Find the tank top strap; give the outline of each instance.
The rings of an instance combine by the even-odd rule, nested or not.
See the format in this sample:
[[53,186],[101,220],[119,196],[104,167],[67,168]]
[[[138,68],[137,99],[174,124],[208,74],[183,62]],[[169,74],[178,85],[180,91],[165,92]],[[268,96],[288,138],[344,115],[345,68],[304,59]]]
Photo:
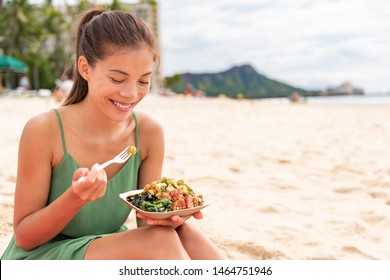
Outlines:
[[[67,151],[65,139],[63,127],[62,121],[59,113],[57,109],[53,109],[57,117],[59,123],[61,135],[63,149],[65,154]],[[135,122],[135,133],[136,131],[135,140],[136,148],[138,148],[138,123],[136,115],[134,111],[132,111],[132,115]]]
[[64,133],[62,121],[59,113],[57,109],[53,109],[57,117],[59,123],[61,135],[63,149],[65,154],[67,153],[67,149],[66,146]]
[[135,112],[133,111],[132,110],[132,114],[135,124],[135,131],[136,135],[135,136],[135,141],[136,147],[138,150],[138,123]]

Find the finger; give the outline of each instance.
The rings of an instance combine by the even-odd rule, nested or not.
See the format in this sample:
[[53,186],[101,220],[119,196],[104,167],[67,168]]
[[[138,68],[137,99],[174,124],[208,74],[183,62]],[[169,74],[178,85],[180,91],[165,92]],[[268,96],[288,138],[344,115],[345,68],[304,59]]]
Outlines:
[[93,185],[89,187],[90,192],[89,196],[90,200],[96,200],[100,198],[101,198],[102,191],[105,189],[105,185],[101,180],[97,179],[96,179]]
[[163,220],[155,220],[150,218],[146,216],[141,213],[137,212],[136,216],[141,219],[145,221],[149,225],[157,225],[168,226],[166,225],[168,224],[160,222]]
[[136,215],[137,217],[146,221],[150,219],[151,218],[149,218],[141,213],[140,212],[136,212]]
[[99,164],[98,165],[97,163],[93,165],[91,169],[90,173],[96,176],[97,177],[100,171],[98,170]]
[[81,200],[86,201],[88,200],[88,188],[91,184],[91,182],[78,182],[78,178],[80,178],[83,176],[87,176],[88,172],[88,169],[86,168],[80,168],[76,170],[73,175],[72,189],[74,192]]
[[141,219],[145,221],[149,225],[155,225],[166,226],[166,224],[162,224],[156,220],[154,220],[146,216],[141,213],[137,212],[136,216]]
[[97,176],[94,185],[90,188],[93,190],[94,190],[92,194],[91,192],[91,199],[95,200],[99,199],[104,196],[106,190],[107,182],[107,178],[106,174],[104,170],[97,172]]
[[100,190],[99,197],[100,198],[104,196],[106,190],[107,184],[107,175],[105,171],[103,170],[99,172],[99,178],[98,178],[101,183],[100,184],[98,189]]
[[91,169],[86,176],[85,180],[82,182],[87,182],[87,184],[88,186],[94,183],[98,177],[98,175],[100,171],[98,170],[99,164],[94,164]]
[[148,225],[156,225],[163,226],[176,227],[176,225],[172,223],[169,219],[165,219],[157,220],[151,219],[147,219],[146,221]]
[[73,174],[73,180],[78,180],[80,177],[87,176],[87,175],[89,171],[89,169],[87,168],[80,168],[76,170]]
[[180,221],[180,219],[181,219],[179,215],[175,215],[171,216],[171,221],[175,223],[178,223],[176,222]]
[[187,220],[193,216],[191,215],[181,216],[177,215],[173,215],[171,218],[171,221],[175,223],[175,224],[179,223],[181,224],[185,222]]
[[97,163],[96,163],[92,166],[91,170],[96,170],[97,172],[100,170],[98,169],[100,165]]
[[158,220],[152,219],[139,212],[137,212],[136,217],[146,221],[148,225],[152,225],[169,226],[173,226],[173,224],[171,220],[169,219],[164,219]]
[[81,200],[85,201],[89,201],[92,191],[91,187],[90,189],[91,184],[86,181],[80,183],[76,181],[74,181],[73,185],[72,183],[72,188],[74,192]]
[[101,195],[103,191],[104,193],[105,191],[105,184],[101,185],[102,181],[102,180],[106,180],[105,177],[106,179],[105,173],[101,173],[101,172],[97,170],[97,164],[95,164],[91,169],[86,176],[84,181],[80,182],[79,181],[75,187],[80,198],[85,201],[93,201],[98,199],[102,197]]
[[200,211],[196,212],[192,215],[192,216],[197,219],[202,219],[203,217],[203,213]]
[[175,215],[171,217],[170,221],[168,221],[169,225],[175,228],[178,228],[176,227],[180,226],[188,220],[191,216],[192,215],[188,216],[181,216]]

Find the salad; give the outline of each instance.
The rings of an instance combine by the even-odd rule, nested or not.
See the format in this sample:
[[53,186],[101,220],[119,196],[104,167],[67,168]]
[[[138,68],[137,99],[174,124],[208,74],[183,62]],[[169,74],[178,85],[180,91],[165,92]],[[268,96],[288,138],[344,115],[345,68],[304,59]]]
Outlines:
[[166,212],[194,208],[192,207],[202,206],[204,202],[202,194],[198,194],[182,179],[177,181],[173,178],[169,178],[163,177],[160,181],[156,181],[145,185],[142,192],[128,196],[126,200],[138,208],[145,211],[152,212]]

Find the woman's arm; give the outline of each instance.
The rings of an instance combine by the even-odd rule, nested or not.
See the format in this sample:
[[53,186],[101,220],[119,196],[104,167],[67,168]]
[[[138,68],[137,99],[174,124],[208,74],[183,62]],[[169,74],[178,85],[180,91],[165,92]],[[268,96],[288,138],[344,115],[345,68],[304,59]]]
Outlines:
[[[140,121],[139,130],[139,142],[141,146],[141,151],[143,158],[139,173],[139,177],[138,188],[141,189],[147,184],[153,181],[162,179],[162,169],[164,157],[164,134],[162,126],[149,117],[142,115],[142,121]],[[181,217],[177,215],[172,216],[170,219],[156,220],[151,219],[144,216],[140,213],[137,213],[137,227],[148,225],[157,225],[170,226],[175,228],[181,225],[192,216],[200,220],[203,216],[201,212],[198,212],[191,216]]]
[[[73,184],[78,184],[70,188],[54,202],[47,206],[46,205],[50,189],[53,152],[55,145],[54,133],[58,133],[58,128],[53,123],[53,119],[50,112],[33,118],[26,125],[21,136],[19,147],[18,166],[18,170],[15,194],[14,217],[14,230],[16,242],[18,246],[26,250],[30,250],[48,241],[57,235],[75,215],[86,202],[74,190],[76,186],[80,187],[84,186],[74,181]],[[88,170],[80,169],[74,173],[74,179],[86,174]],[[95,172],[93,178],[87,181],[85,185],[91,184],[91,180],[97,180],[104,175]]]
[[160,180],[162,175],[162,169],[164,157],[164,134],[162,126],[150,117],[143,114],[137,114],[139,121],[139,148],[141,152],[142,157],[142,161],[139,172],[138,177],[138,188],[141,189],[145,186],[144,185],[156,180]]
[[[164,157],[164,134],[162,126],[157,122],[150,117],[141,113],[137,113],[137,115],[139,126],[139,147],[142,157],[142,162],[139,170],[138,177],[138,189],[142,189],[147,184],[153,181],[160,180],[162,176],[162,169]],[[139,219],[137,217],[137,223],[138,227],[142,226],[147,225],[145,220]]]

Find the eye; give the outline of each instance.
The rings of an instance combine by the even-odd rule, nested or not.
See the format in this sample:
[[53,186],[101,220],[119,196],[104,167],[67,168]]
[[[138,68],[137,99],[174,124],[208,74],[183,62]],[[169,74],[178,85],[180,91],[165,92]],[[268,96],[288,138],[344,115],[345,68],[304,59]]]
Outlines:
[[110,77],[111,81],[117,84],[124,82],[122,81],[124,80],[119,80],[111,77],[111,79]]
[[149,80],[145,81],[140,81],[138,82],[142,85],[149,85]]

